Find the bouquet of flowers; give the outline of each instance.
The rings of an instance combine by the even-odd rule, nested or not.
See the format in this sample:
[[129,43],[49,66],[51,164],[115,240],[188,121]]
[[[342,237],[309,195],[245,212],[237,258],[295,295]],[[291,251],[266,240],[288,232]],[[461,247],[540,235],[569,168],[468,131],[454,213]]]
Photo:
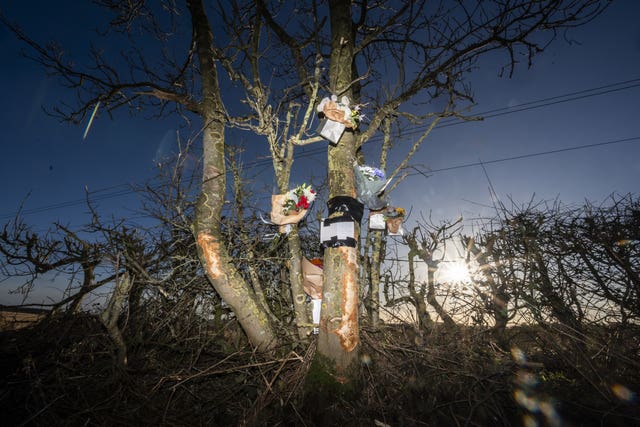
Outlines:
[[357,128],[363,117],[365,117],[360,114],[361,109],[361,105],[359,104],[354,106],[351,110],[351,115],[350,120],[352,123],[354,129],[358,129]]
[[385,220],[387,219],[398,218],[402,218],[406,215],[406,211],[404,208],[400,207],[389,207],[384,211]]
[[344,95],[339,101],[336,95],[323,98],[316,108],[321,119],[318,129],[319,134],[333,143],[337,143],[346,128],[356,130],[363,116],[360,114],[361,105],[350,106],[350,99]]
[[302,220],[310,206],[315,199],[316,193],[309,184],[303,184],[286,193],[282,194],[272,195],[271,220],[272,224],[280,225],[280,232],[284,233],[288,232],[288,224],[296,224]]
[[341,123],[345,126],[352,129],[356,129],[360,119],[360,106],[358,105],[351,109],[349,97],[343,96],[339,102],[336,95],[332,95],[331,98],[326,97],[321,100],[320,104],[316,108],[318,112],[323,114],[326,118],[335,122]]
[[311,186],[307,184],[303,184],[289,191],[283,205],[283,214],[288,215],[293,212],[298,212],[301,210],[305,210],[309,208],[311,203],[315,200],[316,194],[315,190],[313,190]]
[[358,200],[372,210],[378,210],[384,208],[386,205],[386,201],[378,196],[384,189],[388,183],[384,171],[374,167],[368,166],[363,166],[355,164],[354,167],[357,195]]
[[389,235],[402,235],[403,233],[401,226],[406,213],[405,209],[400,207],[389,207],[384,211],[384,216],[387,230]]
[[385,180],[385,172],[377,168],[369,166],[358,166],[360,172],[368,181]]

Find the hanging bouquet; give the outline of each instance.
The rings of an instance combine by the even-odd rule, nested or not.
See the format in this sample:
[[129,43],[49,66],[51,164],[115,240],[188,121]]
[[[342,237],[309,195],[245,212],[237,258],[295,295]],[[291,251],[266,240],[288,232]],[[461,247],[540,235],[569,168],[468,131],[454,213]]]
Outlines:
[[404,208],[400,207],[389,207],[385,210],[384,214],[385,220],[389,219],[398,218],[402,218],[406,215],[406,211]]
[[294,212],[299,212],[302,210],[307,210],[315,199],[316,193],[309,184],[303,184],[291,190],[286,195],[286,197],[282,205],[284,215],[289,215]]
[[362,105],[358,104],[351,109],[351,115],[350,119],[353,124],[353,128],[356,130],[364,116],[360,114]]
[[363,177],[369,181],[385,180],[385,172],[377,168],[369,166],[358,166],[359,170]]
[[344,111],[344,122],[346,126],[353,129],[357,129],[363,117],[361,114],[362,105],[358,104],[351,106],[348,97],[343,97],[341,101],[336,104],[338,109]]
[[384,216],[387,230],[388,234],[393,235],[403,235],[402,224],[403,220],[406,214],[405,209],[400,207],[388,207],[385,209]]
[[386,206],[386,201],[378,195],[383,192],[388,183],[386,176],[384,171],[374,167],[354,164],[354,169],[358,202],[359,201],[365,204],[370,210],[380,210]]
[[344,95],[339,101],[336,95],[323,98],[316,109],[319,114],[320,122],[317,131],[319,135],[333,143],[337,144],[346,128],[354,130],[358,128],[359,124],[364,116],[361,113],[362,105],[357,105],[351,106],[349,98]]
[[320,103],[316,108],[318,112],[323,114],[327,118],[335,122],[341,123],[347,127],[352,129],[356,129],[362,117],[360,113],[361,105],[350,106],[350,99],[344,95],[339,101],[336,95],[332,95],[330,98],[328,97],[323,98]]
[[311,204],[315,199],[316,193],[309,184],[303,184],[287,192],[288,193],[272,195],[271,200],[271,213],[270,215],[272,224],[280,225],[279,231],[282,233],[288,233],[290,229],[290,224],[298,224],[304,217]]

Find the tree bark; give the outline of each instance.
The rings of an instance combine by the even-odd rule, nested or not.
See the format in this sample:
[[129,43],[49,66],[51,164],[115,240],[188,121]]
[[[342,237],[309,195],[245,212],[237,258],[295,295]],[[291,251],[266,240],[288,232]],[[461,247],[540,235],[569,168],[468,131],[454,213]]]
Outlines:
[[[408,288],[412,302],[416,311],[419,329],[423,331],[425,330],[433,324],[433,322],[427,310],[427,306],[425,299],[424,284],[421,285],[419,290],[416,289],[417,283],[416,284],[414,257],[419,255],[415,249],[410,249],[407,255],[408,259],[409,279]],[[427,276],[427,280],[432,280],[433,273]]]
[[116,355],[119,365],[123,367],[127,365],[127,349],[125,341],[121,331],[118,325],[119,318],[122,313],[124,303],[131,289],[132,281],[129,273],[125,273],[116,280],[114,289],[106,308],[100,313],[99,318],[107,330],[116,348]]
[[289,257],[289,275],[292,299],[294,308],[298,337],[302,340],[307,339],[312,328],[309,317],[306,305],[306,301],[307,295],[304,289],[303,282],[302,265],[301,261],[303,256],[301,246],[300,238],[297,223],[291,227],[288,237]]
[[[323,360],[329,361],[329,368],[346,381],[358,359],[359,330],[358,315],[358,292],[359,260],[357,248],[343,246],[334,248],[326,248],[324,252],[324,286],[320,331],[318,341],[317,355]],[[332,92],[340,97],[346,96],[353,101],[351,87],[352,78],[353,48],[354,44],[350,8],[350,3],[339,0],[330,0],[331,41],[331,53],[329,77]],[[356,197],[353,167],[356,150],[356,141],[352,132],[346,131],[335,146],[329,146],[328,163],[329,199],[338,196]],[[359,241],[359,227],[357,223],[355,239]]]
[[380,271],[385,248],[383,240],[384,238],[383,232],[375,230],[377,231],[370,232],[372,239],[370,277],[370,286],[368,302],[370,320],[372,328],[377,328],[380,323],[380,288],[381,276]]
[[198,254],[208,278],[222,299],[231,307],[252,344],[260,350],[272,350],[276,344],[275,331],[267,311],[233,265],[221,235],[220,222],[226,190],[225,147],[224,132],[225,122],[213,47],[213,34],[201,0],[191,0],[187,2],[192,18],[196,49],[201,73],[203,130],[203,170],[201,194],[196,205],[194,231],[198,249]]

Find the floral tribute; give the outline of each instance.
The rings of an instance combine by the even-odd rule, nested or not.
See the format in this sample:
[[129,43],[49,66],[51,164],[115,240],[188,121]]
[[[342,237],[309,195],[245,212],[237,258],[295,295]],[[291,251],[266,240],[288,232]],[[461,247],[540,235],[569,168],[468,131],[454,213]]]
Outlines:
[[306,184],[302,184],[294,189],[289,191],[283,205],[283,214],[288,215],[294,212],[300,212],[300,210],[307,210],[315,199],[316,193],[310,185]]
[[364,204],[371,210],[379,210],[384,208],[387,204],[385,199],[379,195],[384,191],[389,181],[386,178],[385,172],[383,170],[370,166],[354,164],[354,169],[357,197],[358,201]]
[[384,213],[385,219],[398,218],[402,218],[406,215],[406,211],[404,208],[400,207],[388,207],[385,211]]
[[357,129],[363,117],[360,112],[361,110],[361,104],[360,106],[359,104],[354,106],[351,110],[351,115],[350,119],[353,125],[353,129]]
[[390,235],[401,235],[404,233],[402,228],[402,224],[403,220],[406,215],[405,209],[400,207],[387,207],[384,212],[384,216],[386,224],[387,232]]
[[361,114],[361,105],[351,106],[349,98],[344,95],[339,101],[336,95],[323,98],[316,108],[321,120],[317,131],[319,135],[333,143],[337,144],[346,128],[353,130],[357,129],[363,117]]
[[298,224],[306,214],[308,209],[315,199],[316,193],[309,184],[303,184],[283,194],[272,195],[271,218],[272,223],[280,226],[280,233],[288,233],[290,229],[290,224]]
[[351,107],[349,97],[343,96],[339,102],[336,95],[332,95],[331,98],[326,97],[322,99],[320,103],[317,107],[317,111],[322,114],[327,118],[335,122],[342,123],[345,127],[356,130],[362,118],[360,112],[362,106],[358,105]]
[[384,180],[385,178],[385,172],[377,168],[369,166],[358,166],[359,169],[363,176],[369,181]]

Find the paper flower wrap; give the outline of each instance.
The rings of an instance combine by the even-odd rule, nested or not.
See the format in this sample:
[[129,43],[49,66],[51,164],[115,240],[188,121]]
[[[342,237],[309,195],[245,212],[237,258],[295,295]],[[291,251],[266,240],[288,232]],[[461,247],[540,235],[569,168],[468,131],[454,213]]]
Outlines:
[[325,117],[335,122],[342,123],[345,127],[353,129],[357,128],[359,117],[359,108],[351,109],[349,98],[344,95],[339,103],[335,94],[330,98],[326,97],[322,99],[317,108],[317,112],[324,114]]
[[336,145],[339,141],[346,128],[343,123],[337,122],[327,119],[322,119],[317,129],[318,134],[332,143]]
[[386,224],[384,215],[382,211],[371,211],[369,218],[369,229],[374,230],[386,230]]
[[344,96],[339,103],[336,95],[332,95],[331,98],[326,97],[322,99],[320,103],[316,108],[321,118],[324,117],[321,121],[317,131],[321,136],[333,143],[337,143],[342,135],[346,128],[352,129],[356,129],[360,121],[360,106],[355,106],[351,109],[349,98]]
[[355,179],[357,195],[357,199],[371,210],[379,210],[385,207],[387,203],[384,198],[379,197],[379,195],[384,189],[388,183],[386,179],[384,171],[368,166],[361,166],[356,164],[354,167]]
[[399,207],[388,207],[385,211],[384,215],[386,224],[387,230],[390,235],[402,235],[403,231],[401,227],[405,216],[406,212],[403,208]]
[[322,260],[318,259],[309,260],[303,257],[301,265],[303,277],[303,287],[306,293],[313,299],[322,299],[323,275]]
[[284,194],[272,195],[271,222],[281,226],[280,231],[285,233],[286,227],[283,226],[290,224],[295,224],[301,221],[306,214],[311,204],[315,199],[316,193],[308,184],[303,184]]

